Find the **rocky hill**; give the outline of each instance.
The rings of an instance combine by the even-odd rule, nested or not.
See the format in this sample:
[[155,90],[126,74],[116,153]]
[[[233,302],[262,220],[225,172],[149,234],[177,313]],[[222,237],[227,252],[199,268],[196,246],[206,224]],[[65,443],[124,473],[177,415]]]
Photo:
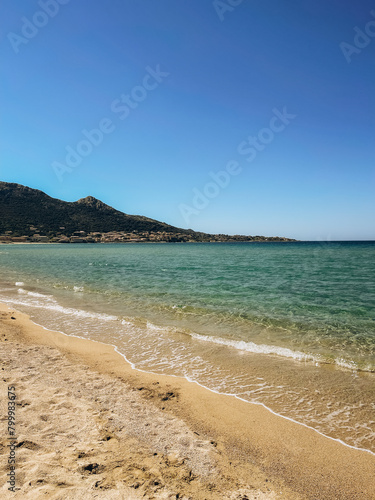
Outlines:
[[[138,235],[142,235],[142,240],[163,241],[291,241],[286,238],[272,237],[268,238],[264,237],[212,235],[179,228],[142,216],[125,214],[107,205],[101,201],[91,196],[79,200],[75,202],[68,202],[53,198],[41,191],[13,183],[0,182],[0,234],[3,238],[18,237],[32,238],[36,235],[44,235],[44,240],[63,237],[68,238],[78,234],[92,235],[96,233],[94,241],[124,241]],[[115,232],[120,235],[117,240]],[[113,236],[107,238],[108,234]]]
[[91,196],[81,199],[75,202],[67,202],[53,198],[41,191],[17,184],[0,182],[0,234],[10,230],[19,235],[31,235],[35,233],[34,226],[40,233],[53,235],[62,232],[69,236],[76,231],[95,232],[126,231],[124,232],[165,231],[172,233],[183,232],[190,232],[146,217],[126,214],[111,207]]

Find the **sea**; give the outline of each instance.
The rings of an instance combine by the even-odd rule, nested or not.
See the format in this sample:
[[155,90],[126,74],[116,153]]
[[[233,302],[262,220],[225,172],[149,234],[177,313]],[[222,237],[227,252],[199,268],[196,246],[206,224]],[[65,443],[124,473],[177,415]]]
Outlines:
[[113,345],[134,369],[183,377],[213,391],[265,406],[273,412],[350,446],[375,453],[375,242],[246,242],[242,243],[153,243],[0,245],[0,301],[29,315],[33,321],[49,329]]

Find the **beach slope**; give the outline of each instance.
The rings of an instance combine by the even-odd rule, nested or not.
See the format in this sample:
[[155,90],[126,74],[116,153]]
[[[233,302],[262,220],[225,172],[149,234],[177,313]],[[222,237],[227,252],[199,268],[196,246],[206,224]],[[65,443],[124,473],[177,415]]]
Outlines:
[[[273,414],[264,407],[243,402],[232,397],[217,394],[184,379],[150,374],[134,370],[112,346],[49,331],[33,323],[26,315],[2,305],[0,309],[1,392],[0,493],[2,498],[20,498],[87,499],[91,498],[222,499],[259,499],[275,498],[298,499],[375,499],[375,458],[372,454],[347,447],[310,429]],[[15,396],[15,435],[12,442],[8,425],[8,387]],[[8,490],[10,446],[13,441],[15,465],[15,492]]]

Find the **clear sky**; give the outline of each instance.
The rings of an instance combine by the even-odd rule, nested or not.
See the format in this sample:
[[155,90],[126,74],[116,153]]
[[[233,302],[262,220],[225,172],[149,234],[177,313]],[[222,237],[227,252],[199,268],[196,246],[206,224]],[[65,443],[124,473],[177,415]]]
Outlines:
[[40,189],[50,195],[70,202],[90,194],[126,213],[144,215],[179,226],[207,232],[288,236],[306,240],[375,239],[375,4],[370,0],[184,0],[2,0],[0,7],[1,31],[1,126],[0,179]]

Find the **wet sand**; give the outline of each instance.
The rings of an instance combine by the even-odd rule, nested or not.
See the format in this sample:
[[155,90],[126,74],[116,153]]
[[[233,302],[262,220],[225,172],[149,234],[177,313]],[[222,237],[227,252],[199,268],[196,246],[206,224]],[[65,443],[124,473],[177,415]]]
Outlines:
[[[135,370],[110,346],[49,331],[32,323],[27,316],[5,306],[0,306],[0,345],[2,365],[1,403],[2,427],[0,446],[0,494],[2,498],[25,498],[84,499],[88,498],[249,499],[375,499],[375,455],[350,448],[325,437],[310,429],[273,414],[262,406],[246,403],[229,396],[219,395],[181,378],[148,374]],[[7,389],[10,385],[15,387],[16,399],[15,415],[16,421],[16,493],[8,491],[8,477],[9,437],[7,425]]]

